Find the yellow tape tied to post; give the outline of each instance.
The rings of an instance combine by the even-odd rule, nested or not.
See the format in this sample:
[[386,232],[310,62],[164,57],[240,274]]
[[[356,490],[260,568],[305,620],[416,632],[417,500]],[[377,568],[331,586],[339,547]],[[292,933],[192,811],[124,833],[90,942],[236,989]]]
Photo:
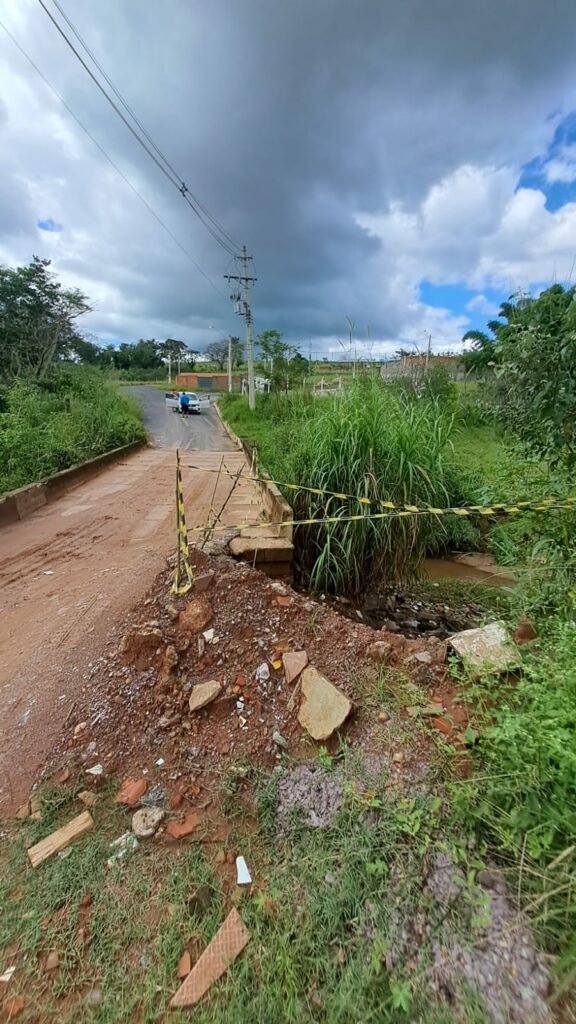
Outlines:
[[177,449],[176,483],[177,529],[178,539],[176,567],[172,587],[172,593],[179,594],[185,594],[191,589],[193,582],[193,575],[190,563],[188,539],[185,517],[184,499],[179,452]]

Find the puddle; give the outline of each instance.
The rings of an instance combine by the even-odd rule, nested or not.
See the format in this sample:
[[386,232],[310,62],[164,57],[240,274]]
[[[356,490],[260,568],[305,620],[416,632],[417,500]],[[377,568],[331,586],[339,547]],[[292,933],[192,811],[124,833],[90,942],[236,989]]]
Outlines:
[[509,569],[496,564],[489,555],[481,553],[471,553],[442,558],[430,558],[425,560],[424,565],[425,574],[432,579],[456,578],[469,580],[490,586],[514,587],[516,579]]

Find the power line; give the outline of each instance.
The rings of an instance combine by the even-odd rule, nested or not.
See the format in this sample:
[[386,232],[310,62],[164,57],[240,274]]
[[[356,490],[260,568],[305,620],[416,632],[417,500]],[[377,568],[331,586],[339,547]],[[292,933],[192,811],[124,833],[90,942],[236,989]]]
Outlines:
[[220,297],[225,299],[229,298],[217,286],[205,272],[186,248],[173,233],[111,157],[83,123],[10,31],[0,18],[0,26],[12,41],[20,52],[92,142],[102,154],[122,179],[140,200],[155,219],[180,249],[196,269],[206,280]]
[[128,114],[132,119],[167,168],[180,183],[179,188],[182,194],[188,195],[212,223],[217,230],[227,239],[237,252],[240,247],[224,228],[191,191],[178,172],[159,148],[147,130],[121,93],[96,56],[76,27],[58,0],[51,0],[79,42]]
[[129,115],[150,143],[150,147],[130,122],[91,69],[57,20],[42,0],[38,0],[40,5],[70,49],[99,90],[143,149],[166,178],[180,193],[198,218],[214,239],[231,255],[237,255],[239,248],[217,221],[202,205],[190,191],[185,183],[159,149],[90,50],[59,3],[55,0],[55,4],[79,41],[109,84]]

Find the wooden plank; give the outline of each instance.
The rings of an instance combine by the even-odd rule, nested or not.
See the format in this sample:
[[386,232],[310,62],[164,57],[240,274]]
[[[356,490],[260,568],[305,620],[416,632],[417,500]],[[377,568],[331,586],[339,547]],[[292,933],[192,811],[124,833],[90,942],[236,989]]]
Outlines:
[[185,980],[170,1002],[170,1008],[194,1006],[207,991],[213,982],[225,972],[230,964],[241,952],[249,940],[250,936],[238,912],[233,908],[226,919]]
[[68,846],[71,842],[94,827],[94,820],[89,812],[85,811],[73,819],[64,826],[52,833],[27,850],[32,867],[36,867],[44,860]]

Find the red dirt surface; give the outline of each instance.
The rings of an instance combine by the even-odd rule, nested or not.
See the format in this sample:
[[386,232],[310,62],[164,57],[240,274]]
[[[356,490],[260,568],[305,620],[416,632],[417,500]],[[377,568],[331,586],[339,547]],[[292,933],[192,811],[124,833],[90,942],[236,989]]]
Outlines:
[[[388,769],[392,779],[413,781],[426,773],[431,744],[430,735],[396,705],[391,691],[388,714],[375,694],[378,669],[369,646],[379,639],[390,645],[389,679],[392,690],[410,679],[426,692],[426,699],[442,702],[446,710],[439,730],[460,744],[466,715],[455,701],[455,689],[446,673],[444,645],[439,640],[415,641],[357,624],[241,563],[225,557],[209,557],[196,550],[192,554],[196,583],[192,593],[177,599],[170,593],[170,571],[161,574],[147,599],[136,607],[85,674],[81,697],[52,756],[52,769],[74,762],[87,768],[101,763],[104,778],[112,774],[159,783],[171,793],[172,808],[179,809],[183,800],[202,810],[202,791],[209,794],[211,777],[220,776],[229,764],[271,767],[286,756],[271,737],[277,731],[286,743],[289,757],[306,761],[318,751],[297,720],[299,698],[289,704],[294,688],[286,685],[280,657],[284,651],[306,650],[311,663],[355,701],[355,711],[342,730],[347,742],[358,750],[361,757]],[[187,702],[194,683],[218,680],[223,690],[207,708],[191,714]],[[403,726],[401,740],[390,727],[392,719]],[[413,655],[426,651],[430,660],[422,665]],[[213,643],[203,639],[205,630],[214,630]],[[336,751],[338,741],[335,737],[326,746]],[[98,785],[88,774],[84,782]]]
[[[94,664],[108,642],[112,645],[121,617],[145,596],[175,545],[175,452],[148,448],[113,466],[25,520],[0,530],[0,811],[17,808],[27,794],[68,717],[85,698],[81,684],[90,663]],[[218,478],[215,472],[223,458],[232,470],[245,463],[242,453],[193,452],[194,463],[205,469],[182,468],[188,528],[205,524],[212,501],[219,509],[233,485],[229,477]],[[259,501],[250,483],[240,482],[223,516],[226,523],[259,516]]]

